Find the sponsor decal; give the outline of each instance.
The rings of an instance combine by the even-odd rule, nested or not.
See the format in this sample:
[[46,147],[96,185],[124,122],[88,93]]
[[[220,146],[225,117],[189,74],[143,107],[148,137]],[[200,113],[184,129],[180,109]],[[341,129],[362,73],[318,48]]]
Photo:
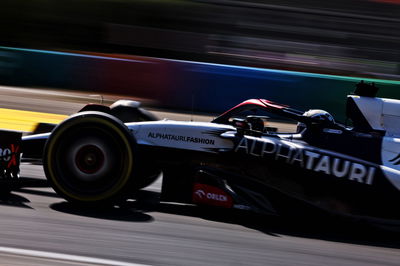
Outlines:
[[18,178],[19,174],[19,169],[21,150],[21,133],[17,132],[7,131],[0,131],[0,179],[5,178]]
[[20,149],[19,145],[10,144],[10,148],[0,148],[0,162],[6,163],[6,167],[9,168],[13,166],[18,166],[17,159],[17,154],[19,154],[19,149]]
[[15,144],[10,144],[10,146],[6,148],[1,146],[0,151],[0,179],[7,178],[18,178],[19,174],[20,149],[20,146]]
[[206,196],[206,192],[205,194],[204,190],[200,189],[197,190],[193,193],[195,194],[197,198],[202,199],[204,199]]
[[209,185],[199,183],[195,183],[193,190],[192,199],[194,203],[211,205],[216,206],[224,207],[227,208],[231,208],[233,205],[233,201],[230,195],[229,195],[223,190],[217,187]]
[[391,162],[392,162],[394,166],[395,165],[399,165],[400,163],[400,154],[399,154],[393,158],[388,161]]
[[329,155],[322,154],[317,152],[308,150],[294,145],[290,145],[278,140],[266,139],[254,139],[243,137],[234,149],[235,152],[240,153],[244,153],[255,157],[266,158],[283,161],[291,165],[296,165],[302,168],[316,172],[322,173],[340,178],[343,178],[365,184],[371,185],[373,182],[376,169],[375,167],[369,166]]
[[169,140],[181,142],[187,142],[199,144],[204,144],[213,145],[215,144],[215,140],[206,138],[202,138],[190,136],[177,135],[173,134],[167,134],[161,133],[149,132],[148,135],[149,138],[156,139]]
[[3,156],[2,159],[7,162],[8,162],[7,167],[8,168],[9,168],[13,166],[17,166],[17,160],[16,156],[19,152],[19,148],[21,148],[17,145],[11,144],[11,145],[10,149],[7,148],[2,151],[2,149],[0,149],[0,154],[4,155]]

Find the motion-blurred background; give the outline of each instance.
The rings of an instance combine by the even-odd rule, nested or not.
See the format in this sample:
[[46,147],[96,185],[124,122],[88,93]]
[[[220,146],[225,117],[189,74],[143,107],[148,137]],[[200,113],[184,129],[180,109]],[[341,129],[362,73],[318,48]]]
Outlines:
[[326,73],[359,74],[366,76],[396,78],[400,75],[400,1],[392,0],[350,0],[318,1],[312,0],[296,1],[286,0],[280,1],[198,0],[82,0],[6,0],[1,2],[0,15],[0,37],[1,45],[6,46],[58,50],[77,50],[134,54],[232,64],[313,71]]
[[[254,79],[263,79],[271,74],[241,72],[229,73],[230,77],[243,76],[247,78],[228,82],[215,78],[215,74],[226,73],[226,69],[203,69],[194,71],[213,75],[199,77],[187,72],[193,65],[178,66],[152,59],[132,57],[139,56],[185,60],[253,67],[390,80],[388,82],[400,80],[400,0],[345,0],[325,1],[307,0],[299,1],[287,0],[251,1],[229,0],[24,0],[3,0],[0,5],[0,46],[45,50],[144,61],[163,66],[156,71],[152,67],[144,71],[142,66],[124,66],[116,64],[106,67],[84,62],[61,61],[52,57],[28,59],[30,55],[17,56],[15,50],[0,50],[0,82],[10,85],[41,86],[104,91],[101,84],[118,93],[133,93],[140,97],[149,97],[150,90],[160,104],[164,98],[164,105],[191,108],[189,104],[180,106],[177,102],[195,98],[197,102],[206,100],[198,93],[208,87],[217,92],[221,88],[231,87],[232,99],[227,105],[250,96],[270,97],[286,101],[275,92],[271,94],[271,87],[283,93],[294,93],[285,89],[284,80],[301,91],[306,88],[318,89],[343,85],[330,81],[326,83],[310,83],[309,76],[295,79],[278,77],[269,78],[261,84],[254,83]],[[193,86],[199,86],[180,98],[171,98],[170,94]],[[237,93],[249,87],[258,89],[249,94]],[[198,106],[199,110],[221,111],[214,107],[205,108]],[[321,107],[332,107],[338,103],[324,104]],[[75,72],[87,72],[84,78]],[[300,94],[311,95],[316,93],[307,91]],[[120,77],[137,76],[135,80]],[[63,68],[64,72],[60,73],[55,70]],[[108,75],[113,76],[105,80],[101,79]],[[221,92],[216,95],[226,95],[226,91]],[[23,70],[24,67],[38,71]],[[85,82],[75,83],[82,78]],[[185,69],[185,73],[175,69]],[[359,80],[350,80],[354,84]],[[266,88],[267,93],[259,88]]]

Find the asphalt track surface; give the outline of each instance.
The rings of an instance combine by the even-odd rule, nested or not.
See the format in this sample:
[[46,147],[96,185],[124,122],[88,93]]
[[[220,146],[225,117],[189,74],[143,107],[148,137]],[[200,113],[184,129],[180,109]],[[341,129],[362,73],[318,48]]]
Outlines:
[[[288,219],[273,217],[264,217],[241,212],[235,212],[162,202],[158,201],[161,179],[122,206],[117,206],[111,209],[87,210],[76,208],[59,197],[55,193],[47,184],[41,166],[28,164],[21,167],[21,186],[8,197],[3,197],[0,201],[0,265],[336,265],[400,265],[400,234],[375,228],[362,222],[320,217],[309,219],[302,217]],[[19,102],[25,109],[46,111],[46,104],[57,106],[55,97],[42,96],[43,102],[33,101],[39,108],[30,107],[24,102]],[[0,102],[10,100],[3,96]],[[18,96],[14,94],[14,101],[18,102]],[[59,113],[75,108],[70,106],[63,111]],[[15,104],[6,108],[16,108]],[[67,101],[64,94],[65,107]],[[0,95],[5,91],[0,89]],[[49,107],[48,111],[55,111]]]

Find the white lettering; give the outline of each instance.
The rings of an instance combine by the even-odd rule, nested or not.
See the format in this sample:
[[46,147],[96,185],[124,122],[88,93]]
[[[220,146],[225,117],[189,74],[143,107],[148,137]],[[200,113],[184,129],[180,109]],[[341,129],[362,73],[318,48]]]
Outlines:
[[375,170],[375,168],[374,167],[370,167],[368,171],[367,177],[365,183],[369,185],[371,185],[373,181]]
[[317,172],[321,172],[327,175],[331,175],[340,178],[346,177],[350,180],[365,184],[372,185],[376,169],[375,167],[368,167],[362,164],[353,162],[339,158],[333,158],[328,155],[325,155],[293,146],[286,145],[285,143],[280,143],[273,140],[265,139],[258,141],[254,139],[248,139],[243,137],[233,151],[237,152],[241,150],[247,154],[258,157],[273,156],[274,160],[284,159],[287,163],[292,164],[298,163],[300,167]]
[[223,202],[227,201],[227,197],[223,195],[211,193],[207,193],[207,198],[210,199],[218,201],[225,201]]
[[299,162],[301,167],[304,167],[303,158],[303,153],[301,149],[296,149],[294,154],[290,163],[293,164],[296,162]]
[[240,149],[243,148],[241,149],[245,149],[245,150],[248,155],[248,145],[247,138],[242,138],[240,142],[239,141],[239,145],[235,148],[235,152],[236,152]]
[[257,156],[255,157],[259,157],[262,155],[254,153],[254,151],[257,141],[254,141],[253,139],[252,144],[250,150],[250,155]]
[[320,160],[316,166],[314,170],[314,171],[319,172],[323,172],[329,175],[330,175],[330,161],[328,156],[324,155]]
[[[272,142],[268,141],[264,141],[263,143],[262,150],[262,156],[264,157],[265,154],[271,154],[276,152],[276,147],[275,143],[271,141]],[[268,146],[270,147],[268,150]],[[271,145],[268,145],[269,144]]]
[[308,156],[307,164],[306,165],[306,169],[312,169],[313,163],[315,158],[319,158],[320,156],[320,154],[308,151],[305,151],[305,155]]
[[147,136],[150,138],[166,140],[170,140],[196,143],[204,144],[213,145],[215,144],[215,140],[213,139],[204,138],[188,136],[175,135],[169,134],[157,133],[149,132]]
[[11,158],[11,150],[7,148],[8,149],[4,149],[3,152],[3,160],[5,161],[9,161]]
[[279,157],[286,158],[286,162],[290,162],[289,161],[291,157],[292,152],[293,152],[291,148],[292,147],[284,147],[288,150],[287,154],[281,153],[283,145],[278,145],[278,147],[277,151],[275,155],[275,159],[278,160]]
[[363,183],[363,177],[365,176],[366,172],[366,167],[363,165],[357,163],[353,163],[351,167],[349,178],[349,180],[354,180],[358,182]]
[[345,161],[344,160],[343,165],[341,170],[338,169],[340,164],[341,160],[337,158],[335,158],[333,164],[332,171],[334,176],[341,178],[339,177],[344,177],[348,172],[350,163],[349,161]]

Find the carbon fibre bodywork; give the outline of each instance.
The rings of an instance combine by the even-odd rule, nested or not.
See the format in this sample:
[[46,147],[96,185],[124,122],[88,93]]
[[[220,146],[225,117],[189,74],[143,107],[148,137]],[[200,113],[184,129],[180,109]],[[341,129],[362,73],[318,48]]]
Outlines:
[[[52,143],[61,143],[72,134],[76,139],[80,137],[78,127],[70,129],[72,123],[88,129],[82,134],[86,137],[77,143],[74,139],[68,140],[68,156],[59,157],[69,161],[68,167],[77,168],[69,174],[76,173],[82,179],[70,184],[66,181],[69,177],[54,170],[50,178],[56,191],[69,200],[87,204],[84,188],[99,183],[104,187],[106,176],[96,177],[97,173],[109,164],[114,167],[103,171],[110,174],[117,167],[128,165],[136,170],[124,174],[124,181],[130,175],[132,180],[123,184],[124,188],[105,198],[94,197],[93,204],[123,198],[154,180],[155,173],[163,172],[162,200],[248,210],[257,212],[277,215],[300,211],[299,206],[336,213],[360,217],[373,217],[383,219],[400,219],[400,213],[396,206],[400,201],[400,168],[399,164],[400,140],[395,132],[381,129],[348,127],[333,121],[307,116],[300,111],[262,99],[252,99],[240,104],[208,123],[171,121],[122,122],[111,114],[93,111],[79,113],[62,123],[51,133],[23,137],[24,159],[41,159],[38,153],[31,152],[31,149],[44,151],[44,157],[51,158],[45,153],[56,149],[60,155],[64,152],[61,148],[48,148],[46,142],[49,137]],[[280,133],[265,124],[266,118],[265,113],[290,119],[302,124],[301,131]],[[123,159],[122,163],[113,162],[112,158],[122,152],[134,155],[117,157]],[[101,139],[108,136],[107,127],[113,132],[110,136],[116,141],[110,142]],[[133,143],[131,147],[126,148],[120,143]],[[100,131],[91,138],[91,130]],[[62,176],[63,182],[57,182],[57,175]],[[48,173],[53,170],[44,163]],[[113,145],[122,146],[114,151]],[[119,141],[119,136],[126,139]],[[96,193],[96,188],[89,193]],[[364,120],[369,123],[368,116]]]

